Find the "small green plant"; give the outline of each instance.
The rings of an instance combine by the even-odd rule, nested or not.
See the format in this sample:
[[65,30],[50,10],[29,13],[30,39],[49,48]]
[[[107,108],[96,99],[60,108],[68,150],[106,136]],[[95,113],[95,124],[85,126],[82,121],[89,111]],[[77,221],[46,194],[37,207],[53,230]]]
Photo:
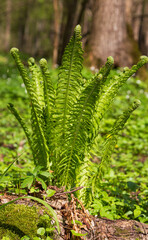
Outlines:
[[21,185],[21,188],[26,188],[26,187],[32,191],[32,192],[34,191],[35,193],[35,189],[34,186],[36,182],[37,181],[41,183],[43,189],[46,190],[47,188],[46,182],[42,179],[45,178],[51,178],[52,174],[47,171],[42,171],[41,168],[43,167],[39,166],[36,166],[34,170],[26,177],[24,179]]
[[30,99],[31,117],[30,116],[31,130],[27,127],[25,122],[11,102],[8,107],[18,120],[24,131],[28,140],[29,145],[32,152],[35,166],[40,166],[43,171],[53,170],[53,183],[61,186],[65,185],[67,189],[77,186],[86,186],[79,192],[79,196],[86,204],[89,200],[89,197],[94,190],[95,185],[99,180],[104,172],[104,168],[109,160],[116,143],[118,135],[133,111],[139,106],[140,102],[137,100],[117,119],[111,131],[107,137],[101,154],[101,163],[97,170],[93,171],[93,164],[90,160],[90,155],[92,146],[99,133],[99,129],[100,123],[103,118],[121,86],[140,68],[148,62],[148,57],[142,56],[139,62],[130,69],[126,67],[122,72],[113,76],[110,74],[114,61],[112,57],[108,57],[106,64],[94,76],[87,80],[82,77],[82,71],[83,53],[81,39],[81,28],[78,24],[75,29],[74,34],[66,48],[62,60],[62,64],[59,69],[57,89],[54,89],[50,73],[47,67],[47,63],[45,59],[40,59],[40,67],[36,64],[34,59],[30,58],[28,62],[30,73],[28,74],[19,57],[19,51],[15,48],[11,48],[11,53],[20,72]]

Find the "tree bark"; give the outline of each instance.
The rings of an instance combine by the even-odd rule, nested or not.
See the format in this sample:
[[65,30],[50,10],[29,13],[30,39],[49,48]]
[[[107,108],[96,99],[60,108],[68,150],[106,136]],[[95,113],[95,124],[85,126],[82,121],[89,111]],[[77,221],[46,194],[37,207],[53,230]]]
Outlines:
[[115,220],[103,219],[99,219],[97,220],[98,224],[98,228],[96,230],[96,238],[94,239],[101,240],[105,239],[110,240],[137,240],[147,240],[148,238],[148,225],[143,223],[138,222],[133,220]]
[[[25,0],[24,3],[24,5],[22,9],[22,14],[20,14],[19,19],[18,34],[18,38],[19,40],[18,45],[21,50],[25,51],[26,49],[25,50],[26,38],[25,33],[27,21],[28,19],[28,11],[30,6],[29,5],[29,0]],[[21,7],[21,2],[19,3],[20,5]]]
[[143,54],[148,55],[148,2],[147,0],[143,0],[142,5],[142,10],[140,18],[139,36],[138,41],[139,47],[142,53]]
[[142,7],[142,1],[144,0],[131,0],[132,2],[133,7],[132,8],[131,12],[132,16],[132,26],[134,38],[138,43],[139,34],[140,20],[139,16],[141,15]]
[[128,24],[132,25],[132,18],[133,6],[134,2],[133,1],[135,0],[125,0],[125,7],[126,21]]
[[54,18],[54,35],[53,50],[53,64],[52,62],[53,67],[55,67],[58,61],[58,52],[60,37],[60,31],[61,15],[63,6],[61,1],[57,0],[53,0],[54,17]]
[[132,39],[133,47],[133,52],[136,57],[135,60],[138,60],[140,55],[142,54],[144,55],[148,55],[148,12],[148,0],[126,0],[126,16],[127,26],[129,27]]
[[114,0],[110,1],[110,0],[103,1],[99,0],[95,0],[94,3],[93,15],[92,24],[92,29],[90,39],[90,46],[91,50],[90,55],[90,59],[94,65],[99,65],[106,62],[106,58],[110,55],[114,57],[115,61],[115,65],[120,66],[128,65],[132,64],[132,60],[129,53],[130,45],[128,42],[126,29],[125,12],[125,0]]
[[[73,32],[76,22],[76,17],[79,4],[79,1],[77,0],[65,0],[64,3],[64,9],[62,23],[66,22],[65,27],[63,23],[61,27],[61,39],[62,39],[59,53],[58,58],[58,62],[59,66],[61,64],[62,56],[64,52],[64,50],[66,46],[69,41],[70,37],[72,36]],[[65,18],[66,16],[66,20]]]
[[90,21],[92,18],[92,10],[93,0],[87,0],[83,2],[81,10],[78,21],[78,24],[81,24],[82,28],[82,42],[84,49],[86,45],[87,45],[90,33],[91,27],[91,21]]
[[11,29],[11,6],[12,6],[11,2],[12,4],[11,0],[7,0],[6,3],[6,24],[5,39],[5,50],[8,51],[10,47],[10,43]]

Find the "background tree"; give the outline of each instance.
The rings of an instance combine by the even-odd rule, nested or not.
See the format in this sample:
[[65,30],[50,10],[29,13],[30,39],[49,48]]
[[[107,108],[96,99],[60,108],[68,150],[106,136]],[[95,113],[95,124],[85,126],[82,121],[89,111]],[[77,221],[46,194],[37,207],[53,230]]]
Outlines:
[[0,2],[0,29],[1,33],[0,40],[0,51],[8,51],[12,46],[16,46],[23,52],[33,56],[42,56],[52,58],[53,56],[53,67],[57,64],[61,64],[61,59],[64,49],[72,34],[74,27],[79,23],[82,27],[82,34],[83,46],[87,52],[89,51],[90,60],[89,64],[95,64],[98,66],[105,62],[107,56],[112,55],[115,59],[116,66],[130,65],[136,62],[141,53],[147,55],[148,49],[148,30],[147,26],[148,18],[148,0],[112,0],[111,2],[108,0],[104,1],[98,0],[26,0],[22,1],[18,0],[13,0],[13,5],[11,0],[4,0]]
[[114,57],[116,66],[131,65],[132,61],[129,50],[130,50],[130,45],[128,41],[127,33],[126,29],[125,12],[125,0],[112,0],[112,3],[108,0],[104,1],[98,0],[94,0],[93,14],[92,23],[92,29],[90,39],[90,44],[91,48],[90,57],[92,63],[99,65],[105,62],[107,57],[110,55]]
[[54,33],[53,50],[53,57],[52,64],[53,62],[53,67],[56,66],[56,65],[58,61],[58,51],[60,39],[60,27],[62,15],[63,9],[63,5],[62,1],[57,0],[53,0],[54,16]]
[[61,24],[60,38],[61,40],[59,48],[58,60],[58,64],[61,64],[61,58],[64,52],[64,50],[69,40],[72,35],[74,28],[77,24],[81,24],[83,20],[84,14],[87,4],[90,0],[63,0],[63,12]]
[[140,24],[139,31],[138,41],[139,47],[142,53],[144,54],[148,54],[148,32],[146,31],[148,24],[148,0],[143,0],[141,4],[142,5],[141,8],[141,13],[139,17]]
[[148,23],[148,0],[126,0],[126,22],[129,34],[132,39],[132,42],[134,49],[133,53],[134,59],[137,58],[138,59],[141,54],[146,55],[148,54],[148,27],[147,29]]
[[5,50],[8,51],[9,49],[10,42],[11,30],[11,10],[12,4],[11,0],[6,0],[6,24],[5,39]]

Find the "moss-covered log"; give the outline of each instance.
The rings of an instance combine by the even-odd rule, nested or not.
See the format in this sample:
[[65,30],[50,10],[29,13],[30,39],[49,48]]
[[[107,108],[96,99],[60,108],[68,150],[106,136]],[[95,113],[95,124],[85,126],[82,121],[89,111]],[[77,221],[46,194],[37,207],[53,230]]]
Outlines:
[[[8,205],[0,210],[0,240],[20,240],[23,236],[27,236],[28,238],[26,239],[33,239],[33,238],[38,236],[39,237],[37,233],[38,228],[42,227],[46,228],[50,228],[51,226],[51,219],[49,218],[48,222],[45,217],[44,219],[42,216],[44,214],[44,210],[39,206],[27,206],[27,201],[26,204],[12,204]],[[46,240],[46,235],[45,238]]]

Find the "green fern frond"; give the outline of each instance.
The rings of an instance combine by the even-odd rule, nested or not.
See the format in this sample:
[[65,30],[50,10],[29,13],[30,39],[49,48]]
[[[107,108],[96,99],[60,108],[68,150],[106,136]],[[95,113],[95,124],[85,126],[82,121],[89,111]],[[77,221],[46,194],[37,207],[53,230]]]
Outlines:
[[65,134],[67,131],[67,123],[69,118],[70,112],[74,104],[77,100],[77,96],[79,95],[80,89],[81,78],[82,78],[81,74],[83,58],[83,53],[81,39],[81,27],[78,25],[75,29],[74,34],[66,48],[62,59],[62,65],[59,70],[59,76],[57,90],[56,95],[55,106],[56,126],[55,133],[58,137],[57,141],[61,143],[61,147],[65,140]]
[[77,196],[80,201],[82,201],[85,206],[92,201],[92,197],[90,183],[90,175],[91,169],[93,165],[93,164],[88,156],[86,156],[83,161],[83,164],[80,165],[78,169],[77,167],[76,174],[76,185],[77,187],[82,186],[84,187],[78,191],[76,196]]
[[13,104],[9,103],[7,106],[8,108],[11,112],[16,118],[20,124],[23,129],[26,136],[28,140],[28,142],[31,148],[32,144],[31,137],[31,132],[30,134],[29,130],[26,125],[24,120],[22,118],[18,112],[15,108]]
[[29,96],[31,103],[33,98],[34,99],[36,97],[35,92],[35,90],[34,90],[30,80],[28,76],[28,74],[23,64],[20,59],[19,52],[20,51],[16,48],[12,48],[10,51],[10,52],[14,59],[18,69],[25,85],[27,92]]
[[47,140],[46,140],[44,131],[45,123],[43,113],[43,111],[38,101],[37,95],[33,86],[29,78],[26,70],[20,59],[19,54],[19,50],[16,48],[12,48],[10,52],[14,58],[23,80],[27,90],[31,103],[31,112],[32,116],[31,120],[33,133],[32,135],[33,141],[33,146],[32,144],[33,150],[33,152],[36,152],[35,157],[38,160],[36,160],[40,166],[41,166],[45,169],[47,169],[48,165],[49,158],[48,151]]
[[90,147],[98,135],[99,130],[100,122],[104,116],[104,115],[117,94],[120,88],[132,75],[138,71],[138,69],[148,62],[148,57],[144,56],[141,56],[140,61],[130,69],[127,67],[125,67],[123,72],[117,76],[112,77],[114,78],[109,79],[107,83],[103,86],[102,91],[100,95],[99,99],[96,105],[96,110],[94,115],[93,116],[93,126],[95,126],[93,130],[92,129],[92,134],[90,138],[90,143],[91,141]]
[[[75,170],[76,166],[78,167],[82,162],[84,158],[85,149],[88,138],[89,133],[91,126],[91,119],[95,108],[95,104],[99,95],[100,88],[104,84],[107,77],[112,67],[113,63],[113,58],[109,57],[106,64],[99,72],[92,80],[88,86],[84,90],[80,95],[80,97],[74,106],[73,111],[72,111],[70,116],[69,121],[67,124],[67,132],[65,136],[66,136],[64,144],[64,148],[66,149],[65,154],[62,155],[59,164],[60,168],[57,169],[58,174],[62,177],[63,184],[67,185],[68,181],[70,184],[70,177],[72,182],[73,180],[74,182]],[[77,160],[80,159],[80,161]]]
[[23,64],[20,59],[19,54],[19,50],[16,48],[12,48],[10,51],[10,52],[13,57],[15,61],[19,71],[24,83],[28,94],[31,102],[32,107],[35,109],[35,113],[39,116],[40,116],[44,113],[42,113],[42,109],[39,104],[37,96],[35,86],[34,88],[35,84],[33,83],[31,83],[31,81],[29,77],[28,78],[28,74]]
[[140,101],[139,100],[135,100],[133,104],[121,115],[119,117],[116,121],[112,129],[108,135],[107,136],[104,145],[101,155],[101,162],[95,175],[93,176],[92,185],[93,193],[95,190],[95,186],[97,181],[100,181],[103,175],[107,165],[110,159],[112,153],[114,149],[117,142],[117,139],[121,130],[123,129],[125,124],[133,111],[140,105]]
[[[82,96],[78,101],[74,107],[73,111],[67,124],[67,128],[68,128],[66,133],[65,142],[63,143],[65,151],[60,155],[60,160],[57,166],[57,174],[62,182],[63,185],[70,185],[73,181],[73,185],[75,180],[76,175],[75,171],[76,167],[79,168],[81,162],[84,157],[84,150],[88,132],[87,129],[87,125],[89,129],[89,117],[87,114],[91,115],[92,111],[92,106],[91,104],[95,101],[96,95],[96,94],[92,95],[92,93],[96,92],[96,86],[98,85],[93,86],[95,82],[100,82],[102,78],[101,74],[94,77],[92,83],[87,88]],[[84,123],[84,117],[86,118],[85,121],[85,125],[83,125]]]
[[42,71],[44,83],[44,98],[45,108],[44,112],[45,116],[46,129],[46,133],[47,137],[46,138],[48,143],[48,147],[50,151],[51,153],[52,151],[52,146],[53,146],[52,142],[54,137],[53,137],[54,123],[53,115],[55,103],[55,91],[52,84],[51,79],[50,73],[47,66],[47,62],[45,58],[44,60],[43,57],[40,61],[40,66]]
[[44,123],[45,125],[44,121],[41,120],[43,119],[38,118],[36,113],[35,112],[34,108],[32,106],[31,113],[31,117],[32,133],[33,149],[34,153],[34,157],[35,157],[38,164],[37,165],[42,167],[43,170],[45,170],[49,168],[49,151],[46,138],[44,137],[46,136],[44,132],[45,127]]
[[43,79],[42,74],[40,69],[35,62],[35,60],[32,56],[31,58],[29,58],[28,62],[30,73],[31,71],[32,77],[31,82],[34,90],[36,94],[36,97],[38,102],[42,109],[42,107],[44,107],[43,90]]
[[[7,106],[8,108],[18,121],[24,131],[25,134],[27,138],[28,142],[29,145],[33,155],[34,156],[34,152],[32,144],[32,139],[31,134],[25,123],[25,122],[22,118],[18,112],[15,108],[13,104],[9,103]],[[35,164],[36,164],[36,160],[34,157]]]
[[46,59],[42,58],[40,61],[40,66],[42,71],[44,82],[44,100],[45,104],[47,107],[49,115],[50,115],[53,110],[54,103],[55,99],[55,92],[52,84],[51,79],[50,73],[47,66],[47,62]]

